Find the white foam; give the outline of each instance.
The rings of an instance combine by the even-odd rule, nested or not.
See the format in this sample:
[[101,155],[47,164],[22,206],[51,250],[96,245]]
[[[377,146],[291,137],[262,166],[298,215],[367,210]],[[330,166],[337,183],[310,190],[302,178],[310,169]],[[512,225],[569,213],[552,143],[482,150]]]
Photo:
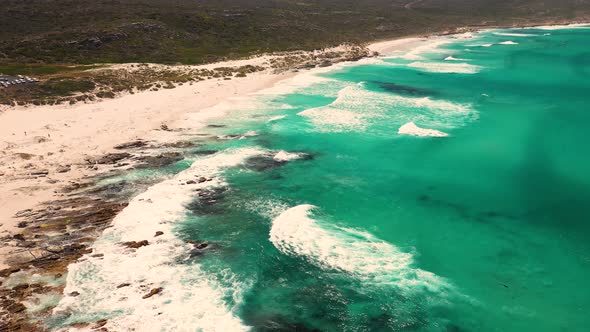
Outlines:
[[425,137],[423,136],[436,137],[444,137],[448,136],[448,134],[438,130],[421,128],[417,126],[414,122],[408,122],[400,127],[397,134],[403,135],[418,136]]
[[413,292],[425,290],[438,292],[447,287],[446,282],[435,274],[413,267],[413,258],[410,253],[402,252],[398,248],[367,233],[352,229],[334,226],[310,218],[314,206],[305,204],[290,208],[273,220],[270,235],[270,240],[278,250],[287,255],[302,257],[312,263],[324,269],[340,271],[358,279],[370,285],[389,286],[397,287],[406,292]]
[[362,84],[346,86],[338,92],[338,96],[334,102],[326,106],[308,109],[298,113],[298,115],[309,118],[317,129],[322,131],[338,132],[360,130],[364,130],[367,125],[366,119],[375,116],[368,112],[358,112],[359,109],[366,107],[362,104],[367,101],[362,98],[367,96],[363,92]]
[[267,120],[267,122],[272,122],[280,120],[285,118],[287,116],[283,115],[278,115],[280,116],[275,116],[270,118],[270,119]]
[[466,59],[456,58],[452,56],[447,56],[447,57],[443,59],[446,61],[466,61]]
[[535,37],[540,36],[535,34],[520,33],[502,32],[494,32],[494,35],[502,36],[517,37]]
[[[298,115],[308,118],[314,126],[314,131],[329,132],[363,131],[370,125],[372,120],[389,117],[404,122],[411,121],[415,118],[423,116],[427,113],[435,114],[439,119],[460,114],[463,116],[472,109],[469,105],[456,104],[448,101],[431,99],[427,97],[417,98],[407,97],[379,92],[375,92],[364,89],[362,84],[346,86],[340,91],[335,101],[328,105],[301,111]],[[400,112],[395,109],[411,108],[413,112]]]
[[443,73],[454,73],[473,74],[479,72],[482,67],[466,63],[449,63],[427,62],[413,62],[407,65],[410,67],[415,68],[430,72]]
[[503,41],[505,42],[501,42],[498,44],[505,45],[518,45],[518,43],[513,41]]
[[590,24],[586,23],[580,23],[578,24],[560,25],[544,26],[528,27],[524,29],[532,29],[547,30],[551,30],[572,29],[581,29],[590,28]]
[[257,214],[271,221],[289,208],[289,205],[277,199],[270,199],[257,198],[250,200],[243,200],[240,204],[243,209]]
[[[224,184],[221,174],[227,168],[238,165],[248,158],[268,152],[255,148],[241,148],[223,152],[194,162],[191,167],[170,179],[154,185],[138,196],[114,219],[112,224],[93,245],[93,254],[103,254],[102,258],[85,255],[79,262],[70,265],[64,295],[74,291],[81,293],[76,297],[65,296],[54,310],[54,315],[67,317],[66,324],[81,321],[95,321],[102,318],[108,318],[107,329],[114,331],[161,331],[165,330],[186,331],[243,331],[248,329],[233,313],[233,306],[224,299],[231,298],[238,304],[243,289],[249,285],[237,282],[229,270],[223,277],[225,287],[202,271],[198,264],[182,262],[187,258],[192,247],[176,237],[173,226],[185,216],[185,207],[195,195],[195,190],[210,186],[220,186]],[[148,240],[149,245],[133,250],[120,245],[121,242]],[[161,293],[145,300],[141,297],[156,287],[164,287]],[[186,183],[201,176],[210,177],[212,181],[200,183]],[[154,238],[155,231],[163,231],[163,235]],[[122,283],[131,283],[128,287],[116,288]]]
[[33,314],[46,309],[56,306],[59,302],[61,298],[61,294],[53,293],[47,293],[41,294],[37,293],[32,296],[28,297],[24,303],[26,307],[29,314]]
[[423,55],[425,54],[442,52],[441,46],[454,42],[454,40],[450,38],[436,38],[422,45],[415,47],[411,50],[397,57],[402,59],[411,60],[422,60],[424,59]]
[[468,47],[490,47],[494,45],[495,44],[490,43],[487,43],[483,44],[477,44],[465,45]]
[[248,131],[241,135],[240,139],[244,139],[250,137],[258,136],[258,132],[254,131]]
[[364,130],[367,125],[364,118],[368,118],[366,114],[357,113],[352,111],[329,107],[323,107],[319,108],[315,108],[306,110],[297,114],[309,118],[310,118],[315,127],[324,131],[338,132],[360,130]]
[[301,155],[297,153],[290,153],[283,150],[280,151],[274,155],[273,159],[277,161],[281,161],[282,162],[294,160],[301,158]]

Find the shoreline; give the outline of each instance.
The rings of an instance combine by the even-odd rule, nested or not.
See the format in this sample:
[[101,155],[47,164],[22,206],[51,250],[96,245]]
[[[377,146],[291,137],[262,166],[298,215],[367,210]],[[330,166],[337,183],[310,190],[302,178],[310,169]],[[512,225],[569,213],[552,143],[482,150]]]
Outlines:
[[[276,74],[270,69],[227,81],[222,78],[181,85],[174,88],[128,94],[112,99],[108,99],[93,103],[82,103],[73,105],[17,107],[0,114],[0,159],[3,163],[0,169],[0,236],[9,240],[0,249],[0,270],[15,268],[5,260],[11,251],[19,250],[20,256],[22,247],[15,235],[38,223],[38,209],[47,210],[46,202],[63,201],[73,196],[80,200],[74,201],[71,208],[82,203],[82,198],[75,195],[75,190],[63,192],[63,186],[75,187],[102,175],[108,175],[114,170],[120,172],[130,169],[135,163],[128,158],[102,163],[99,159],[116,153],[137,153],[131,145],[117,149],[117,145],[143,141],[155,146],[156,153],[161,153],[161,147],[196,137],[210,118],[224,116],[224,112],[211,112],[212,107],[234,97],[243,97],[274,86],[280,82],[296,76],[298,72],[288,71]],[[419,45],[449,35],[433,35],[428,37],[411,37],[373,43],[367,46],[368,50],[383,53],[411,50]],[[96,238],[115,216],[125,205],[125,201],[117,200],[109,213],[104,215],[100,227],[83,235]],[[74,250],[68,262],[74,261],[92,245],[92,238],[85,246]],[[210,67],[228,65],[231,61],[206,65]],[[185,126],[187,117],[191,117],[190,128]],[[35,252],[34,260],[46,257]],[[44,231],[38,229],[31,234],[39,235]],[[76,222],[85,223],[83,214]],[[30,220],[20,227],[23,218]],[[57,270],[51,269],[51,273],[62,274]],[[476,31],[490,30],[481,28]]]

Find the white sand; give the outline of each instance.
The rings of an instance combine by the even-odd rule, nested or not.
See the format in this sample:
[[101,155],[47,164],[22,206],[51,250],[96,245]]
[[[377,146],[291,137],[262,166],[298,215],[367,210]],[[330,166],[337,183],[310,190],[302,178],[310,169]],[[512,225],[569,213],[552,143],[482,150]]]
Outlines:
[[404,52],[412,49],[427,40],[426,38],[411,37],[409,38],[404,38],[373,43],[368,46],[369,50],[380,53],[382,55],[388,55],[395,52]]

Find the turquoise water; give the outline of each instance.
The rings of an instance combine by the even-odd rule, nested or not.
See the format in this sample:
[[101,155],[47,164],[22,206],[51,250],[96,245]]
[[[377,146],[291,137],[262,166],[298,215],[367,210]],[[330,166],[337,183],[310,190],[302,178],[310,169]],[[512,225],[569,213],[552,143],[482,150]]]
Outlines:
[[[235,171],[228,176],[229,190],[218,205],[219,213],[190,217],[180,230],[190,238],[219,243],[219,249],[199,259],[211,273],[226,267],[250,283],[236,313],[254,330],[443,331],[583,331],[590,328],[590,245],[588,241],[590,213],[590,147],[585,143],[590,121],[590,29],[542,30],[510,30],[524,36],[487,33],[449,44],[415,58],[386,58],[383,63],[355,65],[321,75],[332,79],[271,100],[293,108],[272,112],[287,117],[270,123],[250,122],[247,129],[257,131],[259,136],[227,145],[257,145],[268,149],[310,153],[312,160],[295,160],[283,166],[259,172]],[[280,204],[291,207],[309,203],[317,207],[309,217],[317,221],[307,232],[289,228],[300,238],[290,240],[301,249],[280,251],[268,238]],[[449,133],[450,137],[438,138],[397,135],[398,128],[408,122]],[[297,113],[316,107],[349,111],[362,118],[358,121],[348,114],[328,113],[339,119],[320,119],[317,123]],[[378,266],[378,272],[363,272],[367,261],[376,257],[398,267]],[[416,62],[442,66],[453,64],[441,73],[405,65]],[[345,253],[319,255],[317,245],[328,237],[331,250],[341,250]],[[358,237],[338,226],[370,233],[374,238]],[[430,281],[422,280],[415,270],[428,271],[437,277]],[[395,263],[404,254],[412,256],[412,264]],[[480,67],[466,74],[459,63]],[[370,242],[394,246],[371,250]],[[324,262],[331,256],[347,267]],[[440,101],[457,105],[460,110],[438,105]],[[241,118],[227,123],[234,131]],[[322,230],[327,232],[317,239],[313,233]],[[422,108],[417,98],[429,98]],[[519,44],[498,44],[509,40]],[[403,279],[418,281],[415,286]],[[443,60],[449,56],[460,60]]]
[[[281,89],[256,96],[249,106],[241,102],[228,117],[213,122],[227,127],[208,129],[216,135],[256,132],[238,139],[211,142],[202,148],[223,152],[254,147],[262,152],[223,172],[224,181],[206,194],[193,195],[186,216],[174,226],[179,239],[209,243],[209,247],[181,264],[199,267],[222,293],[222,303],[243,325],[255,331],[587,331],[590,327],[590,207],[590,145],[586,144],[590,118],[590,28],[558,29],[495,30],[448,40],[445,44],[418,54],[401,52],[387,57],[336,67],[317,75],[305,74],[307,84],[285,83]],[[437,130],[438,137],[418,129],[398,132],[403,125],[413,122],[419,128]],[[199,307],[194,307],[194,315],[204,315]],[[199,326],[177,326],[191,331]],[[166,311],[166,301],[159,310]]]

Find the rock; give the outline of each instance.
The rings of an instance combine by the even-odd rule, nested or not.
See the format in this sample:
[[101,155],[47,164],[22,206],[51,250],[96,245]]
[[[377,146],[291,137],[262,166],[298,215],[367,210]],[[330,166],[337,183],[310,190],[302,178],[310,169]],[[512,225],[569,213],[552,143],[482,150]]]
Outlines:
[[201,176],[199,179],[199,183],[202,183],[207,181],[207,178],[205,178]]
[[69,165],[65,166],[61,166],[57,167],[56,172],[59,173],[65,173],[70,171],[71,169]]
[[144,299],[150,298],[151,297],[162,292],[163,288],[162,287],[158,287],[153,289],[147,294],[142,297]]
[[153,236],[156,237],[157,237],[161,235],[164,235],[164,232],[160,231],[158,231],[157,230],[156,235]]
[[20,284],[16,286],[15,286],[11,289],[14,291],[19,291],[19,292],[29,288],[30,286],[31,285],[24,283],[26,284]]
[[96,254],[91,255],[91,257],[97,258],[104,257],[104,254],[100,253]]
[[210,155],[214,154],[218,152],[217,150],[202,150],[198,151],[193,151],[192,154],[197,155],[203,156],[206,155]]
[[195,248],[201,250],[206,248],[210,245],[206,242],[201,243],[195,244]]
[[178,152],[166,152],[158,156],[158,158],[177,158],[182,156],[182,153]]
[[163,144],[162,147],[169,148],[186,148],[193,147],[196,145],[192,142],[188,141],[178,141],[178,142]]
[[137,140],[132,142],[120,144],[115,146],[114,149],[120,150],[124,149],[137,148],[143,147],[147,145],[147,143],[141,140]]
[[44,176],[48,175],[49,172],[46,170],[40,170],[36,171],[33,171],[29,173],[32,176]]
[[27,223],[25,222],[19,222],[17,225],[18,228],[25,228],[27,225]]
[[221,203],[225,197],[226,191],[229,189],[222,187],[213,188],[205,189],[198,192],[198,199],[192,202],[187,205],[188,210],[198,215],[211,215],[223,213],[223,207],[218,203]]
[[98,158],[93,160],[87,160],[92,164],[114,164],[120,161],[121,160],[131,157],[131,154],[123,152],[121,153],[111,153]]
[[261,172],[277,168],[282,166],[286,164],[286,161],[278,160],[274,159],[273,156],[267,155],[260,156],[256,156],[248,158],[245,162],[245,166],[250,169],[256,171]]
[[13,238],[20,241],[25,241],[24,235],[22,234],[15,234],[14,233]]
[[70,293],[67,295],[74,297],[76,297],[80,295],[80,293],[76,291]]
[[13,302],[13,303],[5,307],[6,310],[11,313],[18,313],[23,311],[27,309],[26,308],[23,304],[17,302]]
[[123,284],[119,284],[117,287],[117,288],[121,288],[130,286],[132,284],[128,283],[121,283]]
[[19,268],[9,268],[1,270],[0,271],[0,277],[4,277],[3,278],[7,277],[13,273],[19,272],[22,270]]
[[190,180],[185,183],[187,184],[196,184],[197,182],[193,180]]
[[46,247],[46,250],[52,253],[59,253],[64,251],[64,248],[61,246],[51,245],[53,246],[50,246]]
[[167,166],[184,159],[181,153],[177,152],[168,152],[155,156],[143,156],[135,158],[143,163],[134,166],[138,169],[153,168],[159,168]]
[[124,242],[123,245],[127,246],[127,247],[135,249],[140,248],[140,247],[149,245],[149,242],[146,240],[142,240],[144,241],[134,241]]
[[167,125],[166,124],[162,124],[160,127],[161,130],[166,131],[171,131]]
[[48,138],[43,136],[36,136],[35,138],[34,136],[34,139],[37,143],[41,143],[49,141],[48,140]]
[[31,209],[25,209],[27,210],[22,210],[17,212],[15,215],[15,217],[19,218],[22,217],[28,217],[34,214],[33,210]]
[[99,320],[95,322],[95,326],[92,328],[94,329],[102,327],[107,324],[108,321],[106,319],[103,319]]

